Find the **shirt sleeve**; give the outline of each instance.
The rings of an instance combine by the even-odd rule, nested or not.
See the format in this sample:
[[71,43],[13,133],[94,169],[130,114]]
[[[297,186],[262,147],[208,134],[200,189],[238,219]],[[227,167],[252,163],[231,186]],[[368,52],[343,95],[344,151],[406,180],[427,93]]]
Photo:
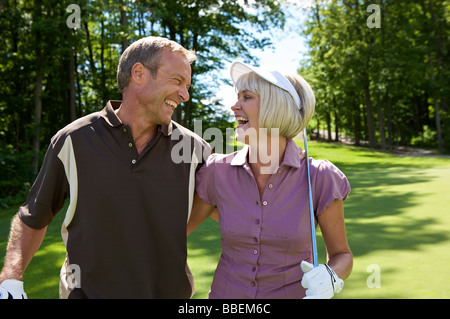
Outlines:
[[211,154],[208,158],[203,166],[199,170],[196,174],[196,183],[195,190],[198,196],[206,203],[210,205],[216,205],[216,200],[214,192],[214,182],[215,160],[216,154]]
[[[332,163],[326,160],[312,160],[312,165],[310,166],[315,168],[314,185],[312,184],[315,213],[317,216],[322,212],[336,200],[345,200],[348,196],[351,190],[348,180],[342,171],[341,171]],[[312,179],[311,183],[313,183]]]
[[69,187],[65,173],[64,167],[57,154],[53,141],[48,148],[40,171],[36,179],[29,192],[28,197],[24,204],[19,208],[18,215],[25,224],[31,228],[40,229],[48,225],[56,214],[64,205],[65,199],[69,197]]

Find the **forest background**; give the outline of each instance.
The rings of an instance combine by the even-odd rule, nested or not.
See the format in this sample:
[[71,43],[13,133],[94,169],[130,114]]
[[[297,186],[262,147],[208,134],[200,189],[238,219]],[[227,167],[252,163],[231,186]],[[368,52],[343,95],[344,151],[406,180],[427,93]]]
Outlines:
[[108,100],[121,99],[116,83],[116,69],[121,54],[126,47],[139,38],[151,35],[166,36],[197,52],[198,59],[192,67],[193,75],[189,101],[176,109],[173,119],[192,130],[195,120],[202,120],[202,130],[215,126],[225,132],[226,128],[233,127],[233,119],[217,93],[221,86],[232,83],[219,72],[231,61],[238,60],[259,65],[259,57],[251,53],[256,49],[269,50],[274,48],[273,41],[287,30],[286,16],[300,9],[306,18],[304,23],[296,32],[304,37],[307,45],[307,55],[299,55],[298,71],[313,87],[317,101],[314,119],[308,127],[310,135],[336,141],[345,140],[353,144],[394,151],[409,146],[425,148],[437,153],[450,153],[449,73],[450,0],[370,0],[325,1],[221,0],[102,0],[98,1],[48,0],[0,0],[0,128],[0,206],[5,208],[23,200],[38,171],[50,139],[58,130],[77,118],[102,109]]

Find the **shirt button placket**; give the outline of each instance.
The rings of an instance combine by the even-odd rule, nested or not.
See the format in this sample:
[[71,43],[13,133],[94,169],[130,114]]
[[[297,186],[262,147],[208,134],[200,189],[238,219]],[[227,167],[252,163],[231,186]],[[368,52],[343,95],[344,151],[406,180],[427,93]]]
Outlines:
[[[250,286],[252,289],[252,291],[255,298],[257,295],[257,285],[258,287],[256,276],[257,276],[258,266],[258,262],[260,254],[261,247],[259,237],[260,239],[261,233],[261,217],[257,217],[254,222],[256,227],[254,233],[253,241],[254,245],[254,247],[251,253],[252,254],[254,258],[252,259],[254,260],[253,264],[251,268],[251,277]],[[261,207],[258,210],[261,216],[262,216],[262,211],[263,207]],[[259,206],[258,203],[257,201],[257,205]]]
[[[128,148],[131,149],[134,147],[134,144],[131,140],[130,142],[131,134],[128,134],[129,129],[128,131],[127,127],[123,126],[125,127],[122,127],[122,131],[128,140],[129,142],[127,144]],[[135,166],[137,162],[136,158],[132,158],[131,163],[134,167]],[[133,157],[135,156],[133,153]]]
[[254,297],[256,298],[257,292],[257,279],[256,281],[257,269],[258,259],[260,251],[259,250],[259,246],[257,250],[256,247],[252,252],[255,257],[255,261],[254,264],[251,269],[252,274],[251,277],[250,285],[252,288],[253,292],[252,292]]

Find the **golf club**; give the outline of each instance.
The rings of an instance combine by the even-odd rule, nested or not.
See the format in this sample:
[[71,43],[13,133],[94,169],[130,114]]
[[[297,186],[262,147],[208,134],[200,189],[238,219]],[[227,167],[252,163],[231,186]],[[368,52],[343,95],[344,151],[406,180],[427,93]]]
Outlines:
[[309,194],[310,218],[311,228],[312,250],[313,250],[313,263],[314,267],[318,267],[317,252],[316,236],[315,231],[315,220],[313,207],[312,194],[311,187],[310,174],[309,159],[307,141],[307,135],[306,126],[303,133],[304,137],[304,142],[306,155],[307,171],[308,186]]

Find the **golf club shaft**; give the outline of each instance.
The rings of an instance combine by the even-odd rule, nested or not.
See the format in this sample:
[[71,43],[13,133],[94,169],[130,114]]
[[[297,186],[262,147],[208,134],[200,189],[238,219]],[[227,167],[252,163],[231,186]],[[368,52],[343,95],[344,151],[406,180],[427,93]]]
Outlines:
[[304,135],[304,141],[306,157],[307,169],[308,188],[309,194],[310,219],[311,225],[311,237],[312,241],[313,261],[314,267],[318,267],[317,252],[316,236],[315,231],[315,221],[313,205],[312,196],[311,186],[310,175],[309,159],[307,141],[307,135],[306,126],[303,133]]

